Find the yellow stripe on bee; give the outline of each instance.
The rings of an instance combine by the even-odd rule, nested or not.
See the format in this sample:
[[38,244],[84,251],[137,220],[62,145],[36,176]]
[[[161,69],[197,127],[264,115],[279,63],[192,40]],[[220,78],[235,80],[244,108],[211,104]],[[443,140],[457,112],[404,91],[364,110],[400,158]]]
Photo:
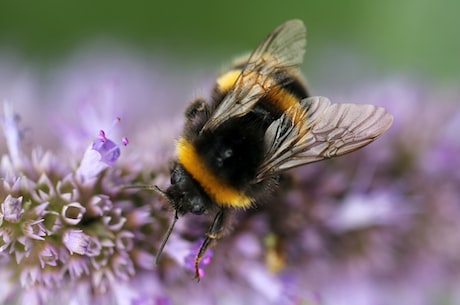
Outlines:
[[182,137],[178,141],[176,145],[177,156],[179,162],[202,187],[215,203],[222,206],[226,206],[238,208],[248,208],[252,203],[254,199],[245,195],[245,194],[233,187],[211,172],[197,152],[193,144]]
[[288,91],[281,87],[272,88],[272,89],[267,95],[267,100],[274,108],[278,110],[282,113],[287,112],[290,107],[291,109],[295,108],[296,107],[291,108],[291,107],[295,105],[299,105],[299,99]]
[[216,80],[218,88],[221,92],[228,92],[235,83],[237,79],[241,73],[241,69],[235,69],[229,71],[222,75]]
[[[295,105],[299,105],[299,98],[283,88],[283,87],[275,83],[269,87],[271,87],[264,99],[264,102],[268,103],[275,109],[282,113],[288,112],[294,120],[294,113],[289,113],[298,107],[293,106]],[[227,93],[233,86],[241,73],[241,69],[233,69],[219,77],[216,81],[218,89],[223,93]]]

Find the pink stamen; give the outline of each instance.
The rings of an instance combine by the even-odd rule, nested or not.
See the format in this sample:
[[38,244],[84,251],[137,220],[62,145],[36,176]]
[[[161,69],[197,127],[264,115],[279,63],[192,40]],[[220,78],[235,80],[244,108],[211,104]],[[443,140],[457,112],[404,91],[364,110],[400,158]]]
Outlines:
[[105,132],[102,130],[100,130],[99,133],[99,139],[104,142],[107,140]]

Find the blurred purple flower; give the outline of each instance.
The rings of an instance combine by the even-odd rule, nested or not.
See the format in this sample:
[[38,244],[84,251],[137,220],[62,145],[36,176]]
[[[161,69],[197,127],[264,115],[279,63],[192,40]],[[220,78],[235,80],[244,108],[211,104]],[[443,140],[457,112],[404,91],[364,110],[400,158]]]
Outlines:
[[[158,267],[154,263],[154,256],[173,215],[165,209],[166,204],[152,192],[129,187],[135,185],[168,185],[168,162],[173,156],[174,140],[180,132],[182,121],[179,115],[186,99],[171,85],[190,82],[167,79],[161,65],[149,72],[144,63],[126,55],[106,61],[78,60],[58,72],[52,86],[46,86],[42,95],[32,79],[22,80],[16,89],[0,91],[9,102],[4,103],[1,122],[5,142],[0,163],[0,303],[39,304],[317,304],[411,304],[456,303],[460,298],[455,284],[460,278],[458,263],[460,216],[460,141],[458,136],[460,92],[447,88],[439,89],[398,78],[365,86],[339,101],[361,101],[386,107],[395,117],[395,123],[388,133],[371,145],[348,156],[296,169],[284,177],[279,192],[255,209],[237,213],[233,231],[208,252],[199,267],[204,277],[198,285],[193,279],[193,266],[196,250],[212,219],[191,215],[179,219]],[[0,89],[12,83],[2,73],[0,60]],[[40,113],[40,125],[29,118],[35,107]],[[51,101],[39,108],[34,102],[44,96]],[[123,123],[113,126],[113,118],[123,117]],[[125,149],[126,140],[122,134],[128,134],[131,142]],[[184,80],[194,78],[184,72]],[[52,120],[41,117],[46,113]]]

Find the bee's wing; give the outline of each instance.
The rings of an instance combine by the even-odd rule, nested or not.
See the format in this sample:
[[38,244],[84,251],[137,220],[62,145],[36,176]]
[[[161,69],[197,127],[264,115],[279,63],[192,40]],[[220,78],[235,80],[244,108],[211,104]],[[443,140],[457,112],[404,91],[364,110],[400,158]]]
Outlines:
[[331,104],[330,100],[324,97],[313,97],[304,99],[292,107],[270,125],[266,131],[264,140],[265,150],[265,159],[259,169],[254,184],[275,175],[285,170],[295,167],[324,159],[343,155],[363,147],[373,141],[391,126],[393,118],[385,109],[377,106],[358,104]]
[[202,131],[214,129],[226,121],[231,118],[244,116],[254,107],[257,102],[275,86],[277,86],[276,82],[272,77],[277,71],[298,66],[302,63],[306,44],[306,30],[302,21],[298,20],[292,20],[286,22],[277,28],[264,39],[253,52],[250,56],[247,63],[233,86],[223,100],[217,107],[210,118],[203,127]]

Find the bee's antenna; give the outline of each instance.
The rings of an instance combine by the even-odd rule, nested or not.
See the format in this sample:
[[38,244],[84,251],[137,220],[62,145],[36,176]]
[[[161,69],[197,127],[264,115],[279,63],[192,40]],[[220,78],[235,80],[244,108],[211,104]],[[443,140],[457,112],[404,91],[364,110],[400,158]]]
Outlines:
[[[175,214],[173,220],[167,231],[159,248],[158,252],[156,256],[155,263],[158,264],[159,262],[160,257],[167,242],[172,232],[176,222],[178,219],[178,212],[176,209]],[[158,187],[157,189],[160,191],[161,191]]]
[[[156,256],[155,263],[158,264],[160,259],[160,257],[167,242],[174,228],[175,224],[178,219],[178,212],[179,211],[175,210],[175,214],[173,220],[166,233],[163,239]],[[159,194],[168,201],[171,201],[165,191],[161,190],[157,185],[155,185],[150,188]]]
[[148,190],[152,191],[151,190],[157,191],[158,187],[155,185],[144,184],[141,184],[137,185],[127,185],[122,188],[127,189],[135,189]]
[[[179,211],[175,210],[175,214],[173,220],[166,233],[159,248],[158,252],[156,256],[155,263],[158,264],[160,259],[160,257],[167,242],[174,228],[175,224],[178,219],[178,212]],[[165,191],[161,190],[157,185],[129,185],[131,186],[127,186],[124,188],[152,190],[156,192],[169,202],[170,200],[168,196]]]
[[166,192],[162,190],[156,185],[151,185],[149,189],[154,191],[161,195],[161,196],[169,202],[170,201],[168,196],[167,196]]

